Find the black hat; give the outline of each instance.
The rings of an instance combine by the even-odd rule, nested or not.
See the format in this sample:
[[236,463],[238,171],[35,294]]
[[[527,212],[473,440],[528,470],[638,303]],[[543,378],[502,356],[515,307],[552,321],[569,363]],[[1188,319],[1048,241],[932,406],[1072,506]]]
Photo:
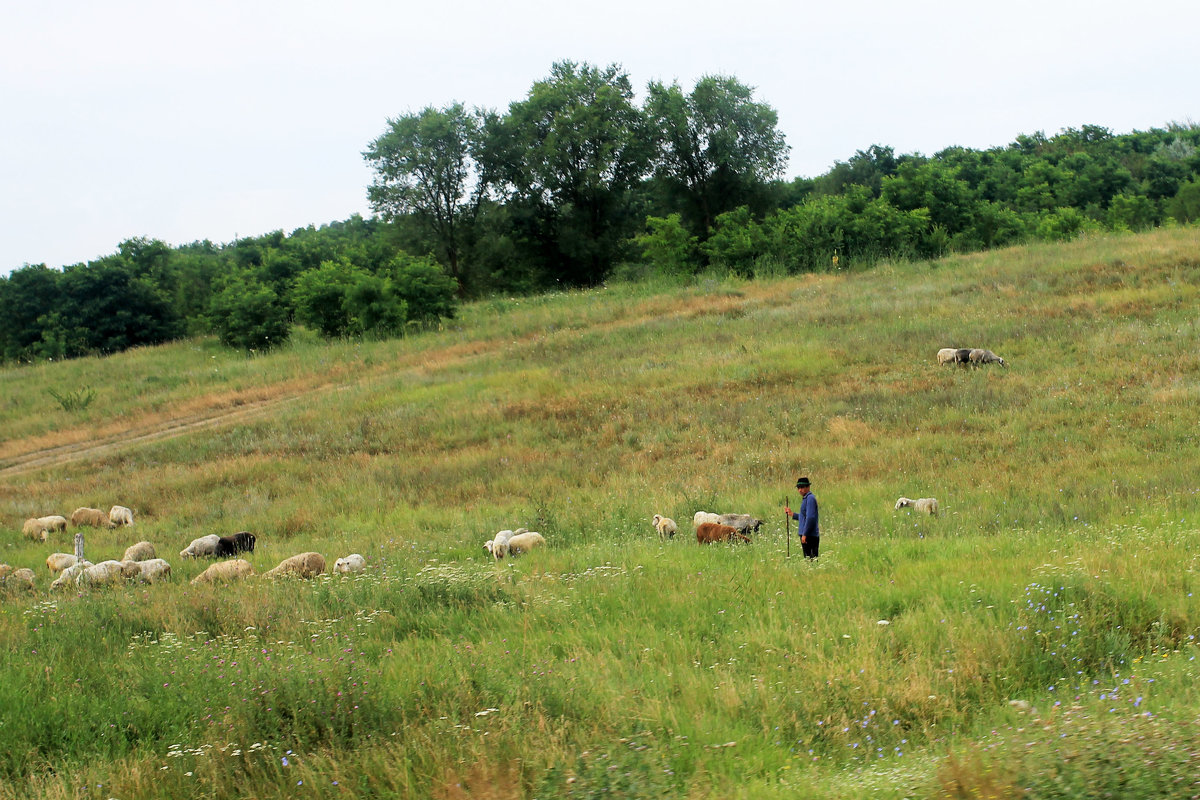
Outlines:
[[810,482],[808,477],[800,477],[796,483],[796,488],[810,487]]

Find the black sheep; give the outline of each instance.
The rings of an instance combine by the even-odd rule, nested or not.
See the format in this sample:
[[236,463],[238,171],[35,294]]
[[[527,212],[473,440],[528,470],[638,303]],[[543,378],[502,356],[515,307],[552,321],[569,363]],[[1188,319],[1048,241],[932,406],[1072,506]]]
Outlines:
[[254,552],[256,537],[249,532],[243,531],[229,536],[220,536],[214,553],[215,557],[225,557],[234,555],[240,552]]

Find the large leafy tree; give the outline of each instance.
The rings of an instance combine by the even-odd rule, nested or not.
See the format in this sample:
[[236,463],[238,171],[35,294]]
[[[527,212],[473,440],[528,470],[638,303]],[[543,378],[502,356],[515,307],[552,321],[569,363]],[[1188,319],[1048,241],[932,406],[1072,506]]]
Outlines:
[[704,76],[687,95],[677,83],[668,86],[656,81],[649,84],[646,111],[659,139],[655,174],[673,187],[697,233],[705,236],[717,216],[744,205],[755,205],[771,180],[779,177],[786,166],[789,148],[778,126],[777,114],[771,106],[754,100],[754,89],[729,76]]
[[461,281],[460,260],[468,227],[476,206],[470,197],[475,186],[475,168],[471,153],[479,128],[476,116],[457,103],[442,109],[427,107],[420,112],[389,120],[388,130],[371,143],[363,156],[376,172],[375,180],[368,190],[368,196],[374,210],[390,221],[410,214],[427,229],[453,277]]
[[524,100],[510,104],[507,115],[491,114],[486,118],[480,156],[490,188],[515,208],[512,218],[526,222],[517,240],[533,246],[534,254],[555,279],[571,285],[591,285],[604,279],[633,229],[628,196],[646,174],[650,156],[643,115],[633,102],[633,90],[628,76],[617,64],[603,67],[565,61],[554,64],[549,77],[535,83]]

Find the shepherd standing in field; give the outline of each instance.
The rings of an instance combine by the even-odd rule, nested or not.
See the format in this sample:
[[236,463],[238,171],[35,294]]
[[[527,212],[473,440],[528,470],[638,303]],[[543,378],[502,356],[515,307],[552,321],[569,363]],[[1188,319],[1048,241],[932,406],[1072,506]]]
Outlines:
[[796,486],[802,498],[799,512],[792,512],[789,505],[785,506],[785,512],[789,517],[798,521],[798,529],[803,553],[805,558],[814,559],[818,558],[820,535],[818,506],[816,496],[811,492],[809,477],[802,477],[797,480]]

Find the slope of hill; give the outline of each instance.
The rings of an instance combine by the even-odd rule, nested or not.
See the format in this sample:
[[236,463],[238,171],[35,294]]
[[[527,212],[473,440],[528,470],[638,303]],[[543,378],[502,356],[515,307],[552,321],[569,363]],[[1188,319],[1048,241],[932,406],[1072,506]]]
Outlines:
[[[1173,754],[1197,751],[1194,643],[1200,621],[1194,541],[1200,528],[1200,229],[1185,228],[770,281],[699,281],[690,286],[616,285],[596,291],[474,304],[443,330],[399,341],[329,344],[301,339],[282,352],[246,360],[199,341],[0,372],[0,515],[8,532],[0,561],[39,570],[37,599],[6,598],[0,610],[0,797],[59,796],[86,784],[109,796],[291,796],[299,780],[315,796],[551,797],[976,796],[1018,788],[1113,787],[1126,795],[1191,796]],[[89,558],[118,557],[128,543],[147,538],[173,561],[168,585],[46,596],[45,554],[70,548],[68,532],[40,545],[20,538],[24,518],[116,503],[135,509],[134,532],[88,532]],[[186,583],[206,566],[170,556],[198,534],[255,532],[258,573],[294,552],[364,553],[371,568],[358,578],[199,589]],[[807,564],[786,540],[782,506],[798,474],[812,477],[825,528],[820,561]],[[695,510],[749,512],[768,521],[752,546],[701,548],[689,534]],[[544,533],[547,549],[495,565],[481,547],[496,530],[524,526]],[[945,346],[993,348],[1010,368],[939,368],[934,353]],[[892,509],[898,496],[939,498],[936,519]],[[677,519],[681,536],[661,544],[649,525],[655,512]],[[86,407],[69,412],[48,393],[93,390]]]

